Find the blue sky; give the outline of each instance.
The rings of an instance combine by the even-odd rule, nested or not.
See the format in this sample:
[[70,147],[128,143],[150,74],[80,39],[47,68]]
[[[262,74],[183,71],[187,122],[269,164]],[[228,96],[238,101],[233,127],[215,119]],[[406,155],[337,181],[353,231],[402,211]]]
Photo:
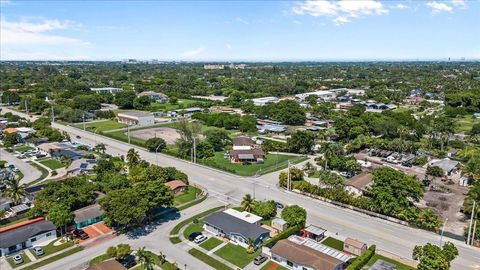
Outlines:
[[29,1],[1,0],[0,60],[119,60],[127,58],[170,60],[215,61],[280,61],[365,60],[440,59],[453,58],[480,59],[480,0],[392,1],[359,0],[351,1],[140,1]]

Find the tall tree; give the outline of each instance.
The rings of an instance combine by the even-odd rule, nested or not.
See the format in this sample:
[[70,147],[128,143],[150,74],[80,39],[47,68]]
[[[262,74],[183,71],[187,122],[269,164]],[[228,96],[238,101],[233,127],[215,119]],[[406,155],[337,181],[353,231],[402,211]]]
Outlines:
[[417,270],[433,270],[431,269],[440,270],[449,270],[451,261],[455,259],[458,255],[458,251],[454,244],[450,242],[446,242],[442,248],[439,247],[430,243],[423,246],[415,246],[412,255],[413,259],[419,260],[419,264],[417,266]]
[[19,204],[22,200],[27,194],[24,187],[20,184],[20,179],[14,179],[16,178],[12,179],[7,182],[7,186],[4,192],[5,196],[13,200],[15,204]]
[[134,148],[130,148],[132,149],[129,149],[126,156],[127,162],[129,167],[131,167],[139,163],[140,159],[139,153]]
[[245,211],[250,212],[254,201],[251,195],[250,194],[246,194],[243,198],[241,204],[241,206]]

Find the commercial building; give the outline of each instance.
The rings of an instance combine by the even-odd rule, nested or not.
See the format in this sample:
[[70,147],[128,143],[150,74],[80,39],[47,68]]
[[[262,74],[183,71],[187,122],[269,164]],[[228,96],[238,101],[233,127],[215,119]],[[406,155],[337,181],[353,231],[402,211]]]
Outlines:
[[255,106],[264,106],[268,104],[269,103],[277,103],[279,102],[279,98],[275,97],[260,97],[262,98],[257,98],[251,99]]
[[79,229],[99,222],[103,220],[104,216],[104,211],[99,204],[94,204],[89,206],[88,206],[78,209],[73,212],[74,216],[74,220],[76,228]]
[[90,90],[96,93],[108,93],[115,94],[115,93],[123,91],[123,89],[122,88],[104,87],[102,88],[90,88]]
[[316,99],[321,99],[327,101],[335,98],[336,97],[336,93],[329,91],[320,90],[312,92],[297,94],[296,93],[295,98],[301,101],[304,101],[307,97],[311,96],[315,96],[318,98]]
[[52,222],[46,220],[42,217],[30,220],[29,220],[3,228],[0,228],[0,256],[5,256],[33,246],[41,243],[45,243],[56,239],[56,228]]
[[229,212],[216,212],[205,218],[204,223],[204,229],[209,232],[217,236],[228,238],[232,244],[236,244],[246,248],[248,248],[249,238],[253,239],[253,245],[258,248],[269,236],[269,231],[254,223],[250,223],[239,217],[229,214]]
[[154,116],[151,114],[146,114],[138,112],[123,112],[125,113],[121,113],[117,114],[118,122],[121,123],[131,126],[131,125],[140,126],[146,126],[153,125],[154,123]]

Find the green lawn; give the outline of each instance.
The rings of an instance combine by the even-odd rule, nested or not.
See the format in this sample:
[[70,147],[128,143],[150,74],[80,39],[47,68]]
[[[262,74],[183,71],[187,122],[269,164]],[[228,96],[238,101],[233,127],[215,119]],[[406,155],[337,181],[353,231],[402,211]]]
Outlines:
[[197,224],[192,223],[186,227],[183,233],[183,236],[186,238],[188,238],[189,235],[194,232],[202,232],[203,230],[203,221],[199,220]]
[[21,145],[23,146],[16,147],[15,150],[16,151],[20,153],[25,151],[32,150],[33,148],[29,146],[25,145]]
[[277,268],[276,266],[275,270],[288,270],[288,269],[284,267],[279,265],[276,263],[272,261],[268,261],[260,270],[268,270],[275,264],[277,264]]
[[47,160],[43,160],[39,162],[52,170],[55,170],[64,167],[64,166],[60,161],[52,159],[45,159]]
[[74,245],[74,242],[66,242],[60,245],[56,246],[53,244],[57,241],[55,240],[45,246],[41,246],[43,249],[45,254],[41,256],[37,256],[33,251],[34,250],[30,249],[31,252],[37,259],[42,257],[47,256],[65,249]]
[[30,186],[34,185],[36,183],[41,180],[45,179],[48,175],[48,171],[43,167],[34,162],[28,162],[31,166],[35,167],[37,170],[41,172],[41,176],[37,179],[34,181],[29,183]]
[[413,270],[417,269],[403,264],[399,262],[389,258],[376,254],[375,253],[369,261],[368,260],[367,266],[371,266],[372,265],[379,259],[381,259],[389,263],[396,265],[396,269],[399,270]]
[[[85,123],[85,126],[86,130],[93,132],[102,132],[110,130],[125,128],[127,126],[126,125],[113,120],[108,120],[104,121],[98,121]],[[83,123],[79,123],[74,125],[73,126],[80,129],[83,129]]]
[[28,256],[26,256],[24,252],[21,252],[20,254],[23,259],[24,262],[18,265],[14,263],[13,258],[12,256],[8,257],[7,260],[10,265],[12,268],[16,268],[26,264],[30,262],[32,262],[31,261]]
[[259,164],[253,163],[248,165],[244,165],[241,163],[231,163],[230,160],[224,158],[223,152],[216,152],[212,160],[204,163],[209,166],[210,166],[234,173],[241,176],[252,176],[256,174],[263,174],[281,169],[287,167],[287,162],[289,159],[291,163],[297,163],[306,159],[303,157],[291,156],[287,155],[269,154],[266,155],[264,164]]
[[343,251],[343,243],[345,243],[341,241],[332,237],[328,237],[321,243],[323,244],[330,247],[335,249],[338,250]]
[[198,250],[194,248],[190,250],[189,249],[189,254],[195,257],[205,263],[218,270],[233,270],[233,269],[219,261]]
[[187,192],[174,197],[174,204],[177,205],[178,205],[189,202],[195,199],[196,199],[196,195],[200,195],[201,194],[201,190],[198,188],[192,186],[188,186],[188,188]]
[[95,257],[91,260],[90,259],[89,265],[94,265],[109,259],[112,258],[112,257],[105,253]]
[[200,247],[201,247],[207,250],[211,250],[216,247],[220,245],[220,244],[224,242],[218,239],[219,238],[212,237],[210,238],[201,244],[200,243]]
[[53,262],[56,261],[80,251],[84,249],[83,248],[82,246],[78,246],[65,252],[57,254],[57,255],[51,257],[33,264],[27,267],[21,269],[24,270],[32,270],[36,269]]
[[[120,131],[116,131],[103,133],[103,135],[128,143],[128,136],[124,133],[128,132],[124,130],[118,130]],[[145,147],[145,140],[132,136],[130,138],[130,143],[133,144],[143,147]]]
[[235,265],[241,268],[242,268],[248,265],[260,252],[260,250],[251,254],[247,253],[246,249],[240,246],[229,243],[220,249],[213,253],[217,255]]
[[269,219],[265,219],[260,222],[263,224],[269,226],[271,226],[273,218]]
[[457,132],[461,132],[463,131],[467,133],[471,131],[472,126],[475,124],[480,124],[480,119],[477,119],[475,118],[471,115],[465,115],[467,116],[459,117],[453,119],[455,124],[455,131]]

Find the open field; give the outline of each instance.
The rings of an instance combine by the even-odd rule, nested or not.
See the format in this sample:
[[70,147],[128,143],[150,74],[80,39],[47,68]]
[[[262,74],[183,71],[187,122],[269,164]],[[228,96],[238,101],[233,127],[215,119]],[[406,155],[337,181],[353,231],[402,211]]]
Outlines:
[[[97,121],[85,123],[85,128],[90,131],[93,132],[102,132],[117,129],[125,128],[126,126],[125,124],[119,123],[116,121],[110,120],[107,120],[103,121]],[[83,129],[83,123],[79,123],[74,125],[73,126],[80,129]]]
[[480,124],[480,119],[477,119],[475,118],[471,115],[467,115],[462,117],[456,117],[458,118],[454,119],[455,127],[455,131],[458,132],[465,132],[467,133],[471,131],[473,125],[476,124]]
[[135,137],[145,141],[151,138],[158,137],[164,139],[166,143],[171,145],[175,143],[176,140],[180,138],[180,135],[176,129],[169,127],[159,127],[155,128],[145,129],[130,131],[130,136]]

